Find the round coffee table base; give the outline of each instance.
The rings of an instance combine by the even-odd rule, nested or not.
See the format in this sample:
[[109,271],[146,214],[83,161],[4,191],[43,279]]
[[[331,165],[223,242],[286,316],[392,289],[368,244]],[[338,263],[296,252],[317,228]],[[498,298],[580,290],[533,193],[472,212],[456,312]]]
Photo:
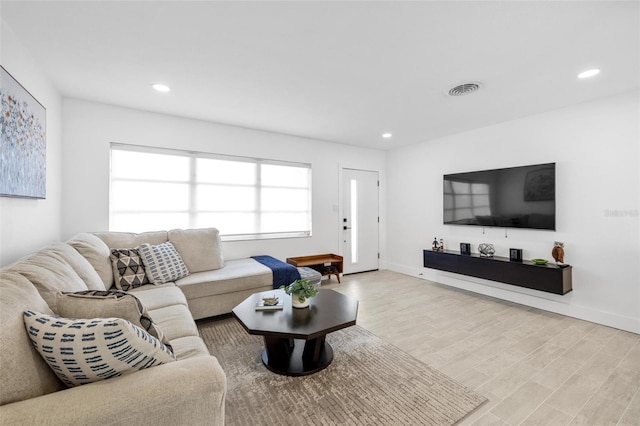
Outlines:
[[325,342],[322,350],[316,362],[310,359],[303,357],[304,346],[306,341],[299,339],[294,339],[294,349],[288,359],[280,359],[270,360],[268,355],[266,349],[262,351],[262,360],[267,369],[278,374],[292,376],[301,376],[313,374],[324,369],[330,365],[333,359],[333,349],[329,343]]

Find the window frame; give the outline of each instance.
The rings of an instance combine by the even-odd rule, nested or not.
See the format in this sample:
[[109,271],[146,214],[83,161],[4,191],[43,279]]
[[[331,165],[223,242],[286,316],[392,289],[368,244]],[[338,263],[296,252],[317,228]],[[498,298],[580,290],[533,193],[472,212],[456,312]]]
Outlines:
[[[263,165],[293,167],[307,170],[308,183],[296,189],[304,190],[308,192],[307,208],[300,211],[308,214],[308,229],[270,232],[260,232],[258,227],[258,232],[236,233],[223,233],[225,230],[220,229],[221,241],[238,241],[288,238],[306,238],[312,236],[313,219],[312,214],[312,183],[313,171],[310,163],[288,161],[194,151],[110,142],[109,191],[109,230],[119,232],[123,230],[113,229],[114,215],[126,213],[126,210],[114,210],[113,204],[114,190],[114,182],[143,182],[143,179],[113,177],[114,163],[113,155],[114,151],[125,151],[146,154],[158,154],[189,158],[189,176],[186,182],[179,182],[189,186],[187,211],[181,210],[176,212],[187,213],[188,219],[188,228],[196,228],[197,218],[198,213],[207,213],[226,212],[222,210],[197,210],[197,189],[199,185],[225,185],[197,181],[197,168],[196,164],[198,159],[210,159],[256,165],[256,175],[252,185],[243,184],[243,186],[254,188],[256,206],[254,212],[257,227],[260,222],[262,217],[270,212],[263,210],[261,193],[264,188],[286,188],[270,185],[263,185],[261,177]],[[163,181],[151,179],[146,182],[171,183],[170,181]],[[156,210],[157,213],[173,213],[177,211],[168,211]]]

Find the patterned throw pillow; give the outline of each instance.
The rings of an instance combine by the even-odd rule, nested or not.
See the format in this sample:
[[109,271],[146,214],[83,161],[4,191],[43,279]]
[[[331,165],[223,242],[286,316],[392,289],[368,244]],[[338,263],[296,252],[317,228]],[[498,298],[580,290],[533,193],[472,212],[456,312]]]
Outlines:
[[139,246],[139,251],[150,281],[155,284],[160,284],[177,280],[187,276],[189,272],[180,255],[171,242],[166,242],[158,245],[153,245],[145,243]]
[[131,373],[140,370],[175,361],[175,356],[158,340],[140,328],[121,318],[79,319],[68,319],[31,311],[24,311],[25,326],[33,345],[61,381],[70,387],[94,382]]
[[137,247],[132,249],[111,249],[110,259],[112,263],[115,285],[117,289],[127,291],[131,289],[139,287],[145,284],[150,284]]
[[62,317],[69,318],[122,318],[143,329],[159,340],[173,352],[173,349],[163,332],[153,321],[139,299],[135,296],[118,290],[99,291],[95,290],[84,290],[86,291],[58,293],[56,300],[57,306],[57,314]]

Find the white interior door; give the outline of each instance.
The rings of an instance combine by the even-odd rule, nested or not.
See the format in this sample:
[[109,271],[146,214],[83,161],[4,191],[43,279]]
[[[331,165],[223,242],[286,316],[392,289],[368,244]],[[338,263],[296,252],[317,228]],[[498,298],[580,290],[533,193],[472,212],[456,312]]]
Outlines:
[[378,176],[379,172],[349,169],[343,169],[343,203],[342,232],[344,265],[343,269],[345,274],[375,270],[379,269],[379,241]]

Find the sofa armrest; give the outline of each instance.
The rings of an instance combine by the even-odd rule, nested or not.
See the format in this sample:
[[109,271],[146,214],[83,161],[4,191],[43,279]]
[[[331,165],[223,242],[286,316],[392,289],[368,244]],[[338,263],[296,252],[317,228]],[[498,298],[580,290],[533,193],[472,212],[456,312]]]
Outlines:
[[224,425],[226,377],[216,358],[212,356],[200,356],[154,367],[123,376],[90,384],[67,389],[31,399],[0,406],[0,425],[22,425],[26,424],[49,425],[74,425],[159,424]]

